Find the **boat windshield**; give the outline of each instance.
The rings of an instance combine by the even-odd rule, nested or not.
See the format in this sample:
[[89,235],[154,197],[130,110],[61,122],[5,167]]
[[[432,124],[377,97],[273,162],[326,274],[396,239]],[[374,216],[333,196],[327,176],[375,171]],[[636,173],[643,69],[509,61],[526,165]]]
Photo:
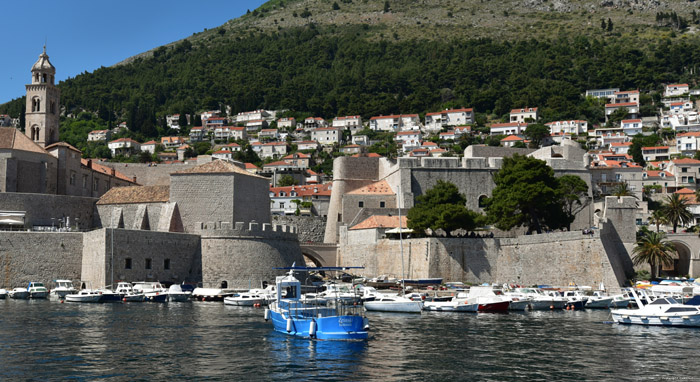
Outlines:
[[[675,303],[675,300],[671,299],[673,298],[664,299],[660,298],[652,302],[650,305],[666,305],[671,303]],[[673,302],[667,301],[668,300],[673,300]]]

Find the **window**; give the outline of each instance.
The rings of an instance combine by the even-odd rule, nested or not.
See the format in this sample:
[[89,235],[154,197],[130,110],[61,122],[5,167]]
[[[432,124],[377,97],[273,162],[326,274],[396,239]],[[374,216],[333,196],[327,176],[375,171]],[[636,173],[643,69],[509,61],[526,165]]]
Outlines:
[[86,189],[87,187],[88,181],[88,177],[87,175],[83,175],[83,179],[82,181],[83,185],[83,189]]
[[76,177],[76,173],[72,171],[70,175],[70,185],[75,185]]
[[130,258],[125,258],[125,264],[124,269],[132,269],[132,259]]
[[94,179],[93,186],[93,191],[98,191],[99,184],[99,180],[98,179]]
[[283,209],[285,207],[285,203],[284,202],[280,202],[279,204],[279,208]]
[[145,261],[145,269],[152,269],[152,259],[148,258],[146,258]]
[[681,168],[681,172],[685,173],[688,172],[688,168]]
[[385,208],[385,203],[384,201],[380,201],[380,208]]
[[171,259],[168,258],[164,259],[164,261],[163,266],[164,270],[169,270],[170,268],[170,260]]
[[363,208],[364,207],[364,203],[363,201],[359,201],[358,206],[359,208]]

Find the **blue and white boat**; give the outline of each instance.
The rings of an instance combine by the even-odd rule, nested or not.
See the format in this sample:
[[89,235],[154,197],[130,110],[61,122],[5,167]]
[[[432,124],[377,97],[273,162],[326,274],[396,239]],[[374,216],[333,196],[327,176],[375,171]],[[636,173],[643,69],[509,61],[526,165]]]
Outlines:
[[265,311],[265,320],[272,320],[275,331],[305,338],[314,338],[324,340],[363,340],[368,338],[368,319],[364,317],[361,305],[346,305],[334,300],[328,301],[327,305],[307,304],[301,298],[301,283],[293,275],[294,270],[310,269],[305,267],[291,267],[289,273],[285,276],[277,276],[276,281],[276,297]]

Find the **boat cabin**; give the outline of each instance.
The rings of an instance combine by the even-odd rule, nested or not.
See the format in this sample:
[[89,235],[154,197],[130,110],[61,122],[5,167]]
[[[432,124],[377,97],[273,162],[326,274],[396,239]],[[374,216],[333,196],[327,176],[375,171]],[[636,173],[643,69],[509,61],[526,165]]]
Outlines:
[[301,296],[301,284],[298,279],[293,276],[293,271],[290,270],[289,274],[285,276],[278,276],[276,279],[276,292],[277,300],[279,303],[282,299],[291,300],[299,300]]

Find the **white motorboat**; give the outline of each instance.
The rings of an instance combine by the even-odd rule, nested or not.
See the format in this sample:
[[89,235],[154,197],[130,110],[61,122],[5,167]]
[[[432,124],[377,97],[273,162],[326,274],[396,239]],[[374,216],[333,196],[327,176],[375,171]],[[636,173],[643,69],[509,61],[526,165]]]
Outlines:
[[86,289],[84,289],[75,294],[69,294],[64,297],[65,302],[88,303],[96,303],[100,302],[102,296],[99,292]]
[[577,309],[581,309],[585,308],[588,300],[588,298],[582,291],[578,290],[567,290],[563,292],[563,296],[567,299],[567,307]]
[[415,301],[405,297],[380,294],[372,301],[365,302],[364,306],[367,311],[395,312],[410,313],[420,313],[423,308],[423,301]]
[[368,286],[360,284],[355,286],[355,290],[359,292],[361,302],[364,303],[368,301],[373,301],[380,294],[375,287]]
[[48,289],[45,287],[43,283],[39,282],[30,282],[30,283],[27,289],[30,295],[30,298],[35,299],[45,299],[48,297],[49,293]]
[[423,305],[423,309],[427,311],[454,312],[478,312],[478,303],[469,303],[467,299],[465,293],[460,293],[456,296],[454,296],[448,301],[425,301]]
[[29,290],[28,292],[27,288],[17,287],[18,288],[13,288],[9,293],[10,298],[15,299],[29,299],[30,295]]
[[184,302],[189,301],[191,294],[182,290],[181,286],[178,284],[174,284],[169,287],[167,294],[168,294],[168,301],[173,302]]
[[262,305],[266,299],[264,296],[255,292],[249,292],[236,293],[235,295],[223,298],[224,304],[228,305],[243,306],[251,306]]
[[223,301],[225,297],[233,296],[236,292],[230,289],[214,288],[208,288],[196,287],[192,293],[192,299],[200,301]]
[[142,293],[134,291],[133,287],[130,283],[126,282],[119,282],[116,287],[115,291],[120,297],[123,302],[141,302],[145,301],[145,295]]
[[466,297],[469,302],[478,304],[477,311],[480,312],[504,312],[508,310],[510,303],[510,299],[502,295],[497,295],[491,286],[471,286]]
[[594,291],[592,295],[588,296],[587,295],[588,299],[585,306],[587,308],[592,308],[605,309],[609,308],[613,300],[613,296],[609,296],[602,291]]
[[73,294],[79,292],[73,285],[71,280],[54,280],[55,287],[51,289],[49,296],[52,299],[62,299],[68,294]]
[[511,295],[516,297],[529,299],[529,308],[532,310],[540,310],[563,309],[566,301],[562,298],[556,299],[553,297],[548,295],[538,288],[516,288],[513,290],[505,293],[506,296]]
[[641,308],[637,309],[617,309],[611,310],[613,321],[619,324],[629,324],[655,326],[671,326],[700,327],[700,306],[681,304],[671,297],[665,297],[659,298],[650,303],[645,305],[635,293],[634,296],[637,303]]
[[168,297],[167,289],[164,288],[161,283],[157,282],[133,282],[133,289],[135,293],[144,293],[146,301],[157,302],[166,302]]
[[0,289],[0,299],[6,299],[6,298],[8,294],[7,290],[5,289]]

